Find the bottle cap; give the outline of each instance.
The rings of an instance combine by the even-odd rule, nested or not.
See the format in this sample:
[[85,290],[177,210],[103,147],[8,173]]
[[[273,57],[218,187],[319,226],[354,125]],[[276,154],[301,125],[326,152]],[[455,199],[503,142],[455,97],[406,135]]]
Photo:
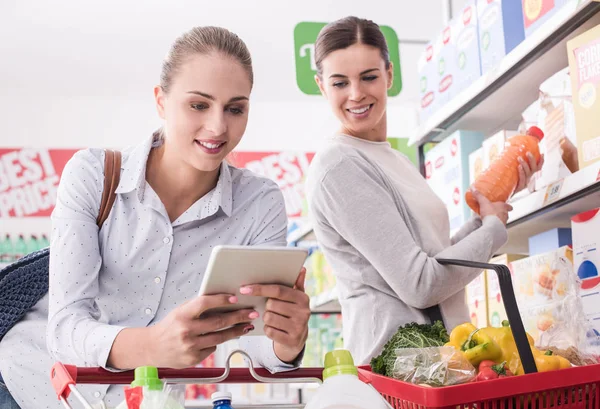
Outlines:
[[138,386],[147,387],[151,390],[163,390],[163,382],[159,379],[158,375],[158,371],[156,367],[148,366],[143,366],[135,369],[134,374],[134,380],[131,384],[131,387],[136,387]]
[[536,126],[531,126],[527,131],[527,135],[533,136],[537,138],[540,142],[544,137],[544,133],[541,129]]
[[220,392],[216,392],[211,395],[211,400],[214,405],[215,402],[222,401],[230,401],[231,403],[232,398],[232,394],[229,392],[218,391]]
[[358,371],[354,363],[353,358],[349,351],[345,350],[336,350],[326,354],[323,375],[323,380],[336,375],[353,375],[358,376]]

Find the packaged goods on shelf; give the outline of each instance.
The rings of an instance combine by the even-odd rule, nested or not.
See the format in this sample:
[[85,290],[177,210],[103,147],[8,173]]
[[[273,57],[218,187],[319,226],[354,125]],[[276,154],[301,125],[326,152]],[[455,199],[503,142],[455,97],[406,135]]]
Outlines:
[[479,175],[485,169],[484,164],[484,151],[482,146],[481,148],[477,149],[470,154],[469,155],[469,184],[472,184]]
[[472,324],[477,327],[488,327],[488,318],[487,291],[486,275],[483,271],[480,275],[467,285],[465,293],[467,306],[469,310],[470,319]]
[[[483,273],[486,275],[487,291],[487,297],[486,297],[488,313],[488,322],[491,327],[501,327],[503,321],[508,319],[504,306],[497,274],[494,270],[487,270]],[[509,254],[504,254],[495,257],[490,260],[490,264],[499,264],[506,265],[512,272],[512,262],[525,258],[523,255]]]
[[455,232],[471,217],[472,213],[465,200],[464,195],[469,186],[469,155],[482,146],[483,134],[471,131],[457,131],[426,153],[425,158],[426,178],[429,185],[442,201],[446,204],[449,214],[451,232]]
[[314,314],[309,321],[309,334],[305,350],[305,354],[303,362],[303,367],[323,367],[323,358],[327,352],[332,351],[343,347],[342,326],[342,321],[341,314]]
[[600,110],[600,26],[596,26],[568,42],[567,47],[571,80],[576,127],[579,167],[584,168],[600,160]]
[[565,246],[570,246],[573,244],[572,239],[572,232],[570,228],[556,228],[538,234],[529,238],[529,254],[532,256],[553,251]]
[[522,0],[523,20],[524,22],[525,36],[529,37],[556,13],[570,0]]
[[419,87],[420,95],[419,121],[423,122],[431,116],[438,108],[438,83],[437,79],[438,65],[437,61],[440,43],[435,41],[428,43],[420,56],[418,62]]
[[32,235],[28,235],[22,234],[16,235],[5,234],[4,237],[0,237],[0,267],[7,265],[32,252],[40,250],[49,246],[48,236],[46,234]]
[[455,63],[453,64],[456,68],[454,81],[455,85],[449,94],[454,97],[467,88],[481,76],[481,69],[480,52],[478,30],[478,20],[477,5],[475,0],[469,0],[459,12],[451,24],[454,35],[453,39],[455,48]]
[[525,39],[525,35],[521,0],[478,0],[477,3],[479,43],[482,73],[484,74],[499,65],[503,58]]
[[509,138],[517,134],[518,134],[518,131],[502,130],[484,140],[482,145],[484,158],[483,165],[483,169],[486,170],[494,160],[498,158],[503,151],[504,151],[505,145]]
[[591,322],[595,332],[590,335],[595,338],[596,342],[600,342],[600,249],[598,246],[600,243],[600,209],[594,209],[578,215],[572,218],[572,226],[575,272],[580,282],[580,292],[583,302],[583,309],[590,322]]

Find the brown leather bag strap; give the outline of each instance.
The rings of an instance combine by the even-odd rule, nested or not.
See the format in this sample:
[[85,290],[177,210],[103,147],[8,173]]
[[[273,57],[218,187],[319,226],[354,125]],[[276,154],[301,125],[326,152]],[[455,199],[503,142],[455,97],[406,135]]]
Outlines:
[[103,224],[108,217],[110,213],[116,197],[116,190],[120,180],[121,162],[121,152],[106,149],[105,154],[104,175],[105,173],[103,192],[97,220],[98,227],[101,228]]

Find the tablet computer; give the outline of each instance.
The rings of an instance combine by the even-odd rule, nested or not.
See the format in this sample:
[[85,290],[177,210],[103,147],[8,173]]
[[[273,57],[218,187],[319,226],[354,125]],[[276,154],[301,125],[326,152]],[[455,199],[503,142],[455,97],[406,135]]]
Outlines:
[[238,303],[233,305],[208,311],[211,314],[249,308],[255,309],[261,316],[252,322],[256,329],[247,334],[253,336],[264,335],[264,325],[262,318],[265,312],[266,297],[247,296],[241,295],[239,291],[241,287],[254,284],[276,284],[293,287],[308,255],[308,250],[294,247],[256,246],[228,246],[224,245],[215,247],[212,252],[202,282],[199,295],[232,294],[238,296]]

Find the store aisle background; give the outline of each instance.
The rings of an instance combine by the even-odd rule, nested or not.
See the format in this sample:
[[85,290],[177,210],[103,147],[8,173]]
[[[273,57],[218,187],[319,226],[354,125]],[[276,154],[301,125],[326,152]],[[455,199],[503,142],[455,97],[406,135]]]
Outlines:
[[[296,79],[294,28],[301,22],[327,22],[349,15],[365,17],[392,28],[398,36],[403,90],[389,101],[389,135],[396,137],[408,137],[418,124],[418,91],[417,60],[423,46],[411,41],[427,41],[435,35],[443,23],[443,0],[423,0],[418,2],[374,0],[367,3],[357,0],[341,1],[337,0],[291,2],[274,0],[214,2],[204,1],[166,1],[125,2],[110,0],[101,2],[8,0],[0,3],[0,43],[2,90],[0,94],[0,114],[2,121],[0,148],[54,148],[77,149],[92,146],[122,148],[136,143],[161,125],[154,107],[152,88],[157,83],[162,59],[175,37],[194,25],[218,25],[226,27],[239,34],[249,46],[254,60],[255,80],[248,129],[238,149],[244,151],[290,151],[315,152],[323,138],[335,131],[336,121],[321,95],[306,95],[299,89]],[[1,218],[2,232],[29,234],[47,230],[48,219],[26,218]],[[457,11],[464,1],[454,0],[453,8]]]

